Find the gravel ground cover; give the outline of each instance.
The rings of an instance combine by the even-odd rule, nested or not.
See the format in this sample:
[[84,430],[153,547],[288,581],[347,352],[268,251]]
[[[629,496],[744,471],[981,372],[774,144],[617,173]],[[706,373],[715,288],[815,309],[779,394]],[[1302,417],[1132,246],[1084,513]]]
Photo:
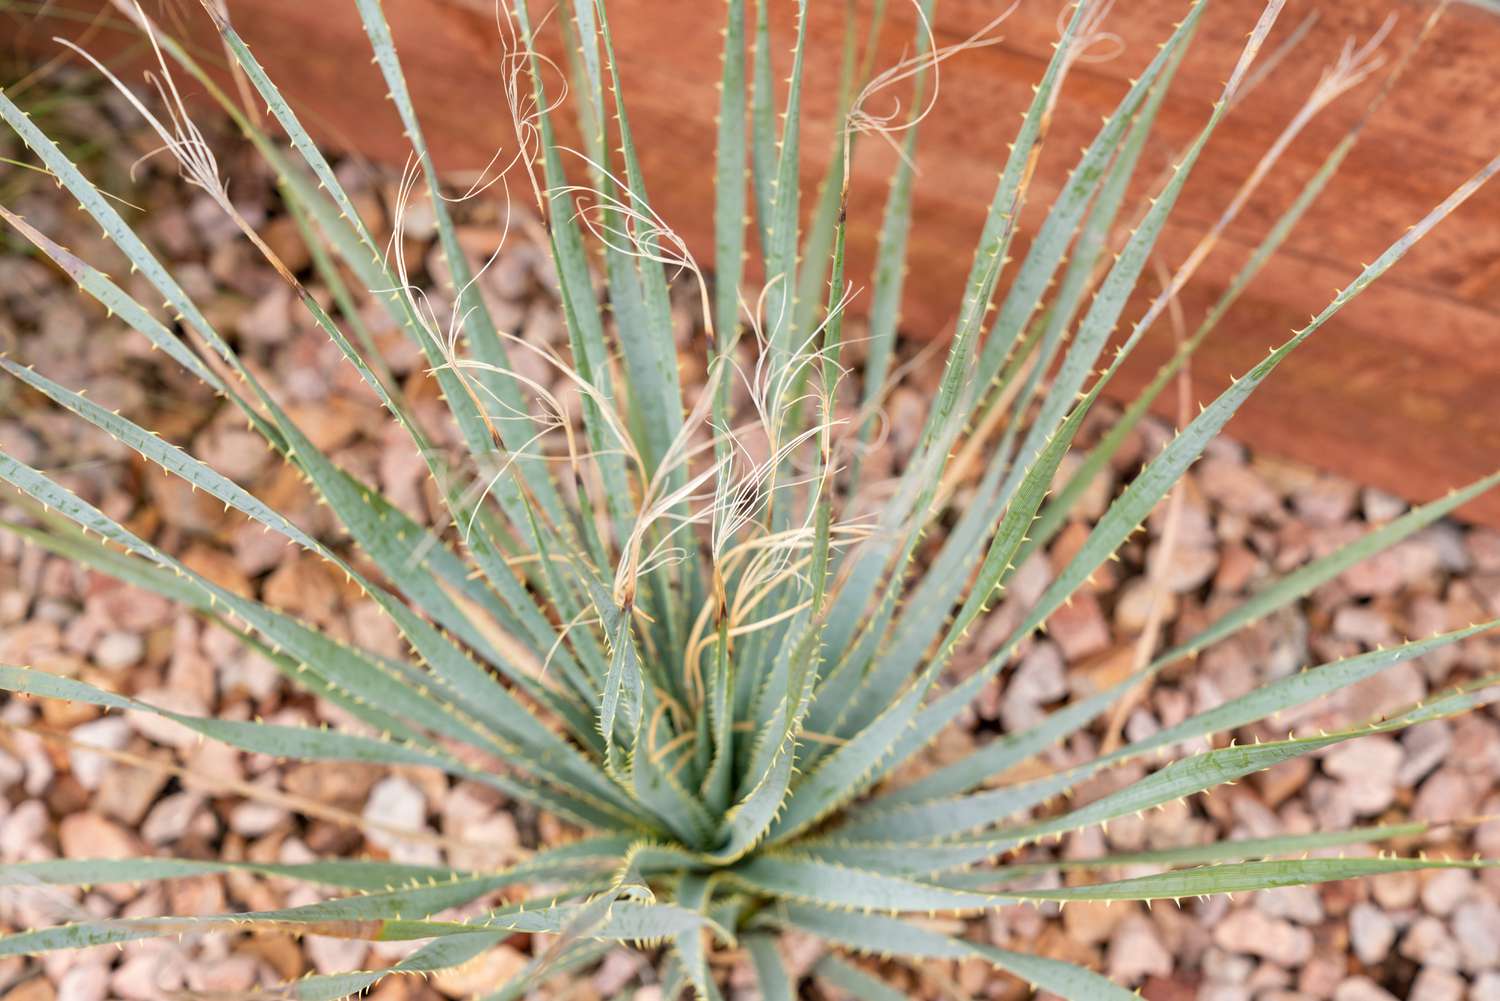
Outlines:
[[[158,718],[14,699],[0,702],[0,861],[152,854],[286,861],[355,854],[468,868],[502,866],[574,833],[480,787],[426,771],[278,761],[209,744]],[[967,933],[1004,946],[1089,962],[1154,999],[1232,1001],[1500,1001],[1500,873],[1449,870],[1157,906],[1010,907],[968,924]],[[1398,498],[1258,454],[1223,438],[1187,478],[1173,514],[1166,505],[1095,583],[1021,650],[1017,666],[899,782],[920,780],[921,772],[1119,678],[1154,649],[1190,634],[1258,585],[1405,511]],[[440,510],[420,461],[275,276],[159,160],[131,163],[152,148],[112,96],[73,93],[65,76],[46,112],[114,192],[138,206],[148,236],[323,449],[423,520]],[[1409,849],[1500,857],[1500,719],[1493,710],[1346,744],[1158,812],[1070,836],[1044,851],[1071,858],[1416,818],[1445,824]],[[269,663],[187,612],[0,533],[0,661],[54,671],[185,713],[349,726],[337,709],[292,690]],[[1137,738],[1304,666],[1500,614],[1500,532],[1446,521],[1348,572],[1301,603],[1167,672],[1120,714],[1034,763],[1039,770],[1067,767],[1115,740]],[[312,556],[298,552],[14,386],[0,387],[0,448],[48,470],[133,529],[225,586],[295,612],[339,637],[400,657],[398,636],[372,605]],[[187,447],[324,539],[340,540],[337,524],[228,408],[6,236],[0,260],[0,349]],[[326,937],[201,936],[0,962],[0,1001],[147,1001],[169,997],[258,997],[288,977],[393,962],[403,950]],[[304,889],[234,874],[177,880],[168,887],[0,890],[0,927],[28,928],[76,916],[198,914],[306,903]],[[1353,722],[1413,703],[1449,683],[1495,670],[1500,642],[1482,636],[1391,670],[1293,717],[1239,731],[1240,741]],[[536,228],[515,217],[506,249],[481,280],[497,321],[533,343],[562,348],[565,340]],[[118,255],[43,176],[1,167],[0,201],[97,266],[118,264]],[[951,670],[959,678],[998,645],[1087,532],[1079,521],[1030,560]],[[523,934],[452,974],[387,980],[371,995],[385,1001],[476,997],[546,944]],[[902,966],[869,961],[869,968],[912,997],[1012,999],[1026,989],[977,963]],[[229,150],[224,156],[235,202],[319,295],[327,295],[267,179]],[[937,373],[907,344],[908,374],[887,400],[887,429],[866,468],[899,470]],[[549,998],[660,998],[642,962],[620,950],[595,969],[549,986]],[[365,293],[358,293],[361,314],[390,366],[419,400],[431,398],[431,378]],[[1168,423],[1153,419],[1091,490],[1091,512],[1172,433]],[[341,167],[370,222],[388,228],[397,179],[349,161]],[[494,247],[505,223],[499,203],[464,203],[462,239],[476,256]],[[418,282],[440,282],[431,233],[414,209],[400,245]],[[701,372],[687,299],[678,327],[688,377]],[[1120,769],[1074,791],[1075,801],[1101,796],[1132,774]],[[785,945],[796,969],[817,961],[817,944],[790,939]],[[747,966],[725,954],[741,997],[755,995]],[[449,436],[436,407],[417,407],[439,441]],[[23,522],[28,514],[0,495],[0,518]],[[540,362],[525,374],[551,385],[557,374]],[[1097,440],[1108,411],[1083,436]]]

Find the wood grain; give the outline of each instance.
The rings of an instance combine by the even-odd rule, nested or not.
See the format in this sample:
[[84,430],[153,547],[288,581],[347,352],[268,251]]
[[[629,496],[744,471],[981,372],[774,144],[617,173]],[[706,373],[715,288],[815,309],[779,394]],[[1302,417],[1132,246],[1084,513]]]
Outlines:
[[[1231,433],[1263,449],[1422,500],[1500,467],[1500,184],[1475,198],[1279,369],[1231,424]],[[1444,18],[1331,187],[1194,362],[1195,393],[1205,400],[1323,305],[1338,287],[1500,149],[1499,18],[1458,4]],[[921,336],[944,336],[1004,151],[1056,34],[1057,3],[1022,0],[995,46],[963,54],[944,66],[938,108],[923,125],[905,328]],[[612,8],[623,83],[653,200],[704,261],[711,261],[711,171],[722,8],[702,0],[615,0]],[[350,3],[314,4],[299,0],[230,0],[233,21],[325,142],[396,164],[407,149]],[[457,173],[476,169],[511,138],[499,79],[501,47],[490,0],[386,0],[415,99],[442,168]],[[1346,37],[1367,38],[1391,12],[1400,17],[1384,52],[1393,57],[1413,36],[1430,7],[1428,0],[1343,0],[1318,5],[1318,19],[1300,46],[1225,123],[1195,172],[1159,248],[1163,264],[1178,263],[1291,116]],[[1131,0],[1112,19],[1124,49],[1116,59],[1080,66],[1070,78],[1023,220],[1023,242],[1082,146],[1186,8],[1180,0]],[[1184,296],[1190,321],[1195,321],[1373,94],[1373,80],[1318,118],[1294,145]],[[1255,0],[1220,0],[1210,8],[1143,161],[1145,178],[1155,178],[1204,120],[1261,5]],[[804,185],[812,191],[826,162],[843,3],[813,3],[809,33],[828,58],[811,60]],[[893,154],[871,141],[859,151],[851,200],[852,276],[866,272]],[[943,0],[936,29],[940,43],[960,40],[994,15],[995,3]],[[1145,381],[1171,348],[1165,327],[1146,339],[1115,391],[1126,394]],[[896,2],[881,41],[886,59],[896,58],[911,36],[910,6]],[[17,23],[13,38],[31,52],[49,51],[59,24]],[[193,4],[179,4],[167,22],[185,26],[209,54],[216,48]],[[789,61],[790,4],[773,4],[778,70]],[[1291,0],[1272,40],[1285,38],[1313,5]],[[1467,508],[1469,516],[1500,526],[1500,495]],[[120,52],[127,39],[106,29],[94,35],[94,50]]]

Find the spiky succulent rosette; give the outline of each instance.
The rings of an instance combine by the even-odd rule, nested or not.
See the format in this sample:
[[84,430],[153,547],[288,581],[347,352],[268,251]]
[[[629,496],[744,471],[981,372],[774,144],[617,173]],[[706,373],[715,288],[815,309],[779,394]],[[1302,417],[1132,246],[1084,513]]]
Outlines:
[[[936,97],[939,63],[991,35],[934,48],[931,0],[918,0],[911,57],[875,73],[874,31],[849,33],[830,169],[809,212],[799,202],[807,9],[797,3],[787,87],[773,86],[769,11],[728,0],[717,136],[713,281],[650,203],[615,71],[618,64],[603,0],[574,0],[564,19],[582,150],[559,141],[557,67],[538,53],[526,0],[502,7],[505,82],[517,143],[488,180],[524,177],[549,240],[569,349],[555,355],[496,326],[462,247],[378,0],[355,1],[413,152],[399,210],[424,187],[452,288],[440,305],[410,282],[398,252],[378,243],[330,164],[217,5],[205,4],[241,82],[270,112],[251,116],[180,46],[122,3],[156,50],[160,101],[131,100],[182,166],[278,272],[420,453],[444,507],[441,526],[425,526],[322,453],[99,189],[3,94],[0,115],[161,299],[146,303],[8,210],[3,218],[107,309],[231,403],[336,514],[358,556],[311,533],[183,449],[9,358],[7,372],[156,465],[337,568],[392,621],[410,654],[392,661],[215,583],[39,471],[0,453],[0,474],[34,518],[13,528],[34,544],[177,601],[219,624],[359,725],[343,731],[188,716],[33,668],[0,666],[4,690],[162,716],[214,740],[276,758],[430,767],[557,816],[579,835],[503,872],[476,872],[343,858],[289,865],[173,859],[61,860],[6,866],[5,885],[94,884],[237,871],[303,881],[328,891],[321,904],[225,915],[86,921],[0,936],[0,955],[30,954],[188,932],[261,928],[423,943],[392,968],[310,976],[286,987],[290,998],[340,998],[394,974],[423,974],[461,965],[521,931],[555,938],[491,998],[511,998],[623,941],[661,943],[667,992],[719,996],[707,956],[716,948],[745,948],[767,999],[796,995],[775,940],[786,929],[813,933],[836,947],[812,975],[868,998],[889,992],[837,952],[982,960],[1066,998],[1132,996],[1086,968],[954,937],[915,919],[1026,902],[1177,899],[1427,868],[1490,865],[1337,849],[1415,838],[1426,824],[1357,828],[1063,862],[1026,855],[1026,846],[1172,803],[1301,755],[1472,709],[1497,678],[1479,678],[1390,717],[1243,747],[1227,736],[1496,625],[1488,622],[1297,672],[1060,772],[1021,768],[1127,703],[1142,683],[1443,517],[1497,483],[1493,475],[1397,519],[1267,584],[1187,639],[1141,656],[1130,675],[906,783],[897,776],[1012,664],[1025,643],[1127,542],[1264,379],[1500,168],[1497,158],[1398,238],[1320,311],[1191,418],[1121,491],[1002,643],[969,673],[952,672],[953,656],[1025,559],[1052,540],[1091,483],[1331,179],[1415,45],[1178,352],[1065,478],[1059,471],[1106,387],[1312,116],[1380,68],[1373,43],[1347,48],[1145,312],[1114,338],[1179,195],[1216,128],[1254,85],[1282,2],[1269,2],[1203,126],[1160,178],[1137,178],[1141,152],[1205,6],[1196,1],[1079,155],[1023,256],[1010,256],[1018,220],[1069,71],[1101,41],[1108,0],[1070,5],[991,197],[938,385],[909,461],[882,483],[862,468],[892,371],[920,124]],[[274,171],[284,200],[314,236],[321,281],[344,303],[352,275],[421,351],[456,432],[454,449],[433,441],[350,310],[330,314],[235,209],[210,146],[189,119],[174,73],[211,92]],[[844,310],[860,294],[844,276],[846,186],[857,147],[882,140],[898,149],[868,301],[868,337],[857,369],[843,356]],[[1065,800],[1075,786],[1118,764],[1169,761],[1082,806]],[[670,282],[690,288],[700,332],[678,349]],[[534,352],[572,392],[554,393],[512,360]],[[1039,890],[1033,876],[1067,868],[1093,877]],[[679,349],[701,360],[702,384],[683,385]],[[451,915],[501,889],[516,903]],[[1123,864],[1153,866],[1155,875],[1107,878]],[[897,91],[906,110],[882,117],[874,108]],[[765,281],[742,289],[749,253]],[[1138,208],[1127,197],[1134,181],[1152,192]]]

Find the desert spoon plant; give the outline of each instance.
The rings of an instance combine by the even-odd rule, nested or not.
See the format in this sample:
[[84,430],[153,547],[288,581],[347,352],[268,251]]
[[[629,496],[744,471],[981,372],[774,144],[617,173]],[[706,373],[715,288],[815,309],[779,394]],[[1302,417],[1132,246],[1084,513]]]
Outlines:
[[[871,483],[860,464],[892,369],[918,132],[948,54],[931,43],[932,0],[918,2],[913,56],[878,74],[850,41],[832,169],[809,213],[798,204],[807,5],[796,4],[790,73],[777,116],[768,10],[728,0],[717,139],[714,282],[651,206],[619,88],[608,12],[601,0],[573,0],[564,20],[583,150],[565,148],[555,132],[557,66],[533,49],[534,12],[521,0],[500,11],[516,156],[545,222],[570,349],[561,359],[496,327],[459,241],[378,0],[354,0],[414,153],[402,196],[424,183],[453,289],[437,307],[365,226],[337,175],[217,5],[205,4],[236,72],[269,114],[249,114],[137,8],[116,4],[152,39],[161,102],[136,104],[193,184],[207,192],[286,281],[422,455],[446,510],[446,527],[424,527],[321,452],[98,188],[3,94],[0,115],[165,303],[144,302],[7,209],[0,215],[83,290],[228,400],[337,515],[358,555],[311,534],[187,452],[9,358],[9,375],[249,519],[336,566],[387,615],[411,650],[390,661],[210,581],[45,474],[1,453],[0,471],[23,518],[7,524],[31,543],[180,602],[230,631],[358,724],[335,730],[191,717],[23,665],[0,667],[6,691],[164,716],[212,740],[280,759],[354,761],[435,769],[554,815],[579,833],[504,871],[462,871],[353,858],[280,865],[162,858],[48,861],[7,866],[5,886],[108,884],[236,870],[308,883],[327,893],[319,904],[211,916],[91,919],[0,936],[0,955],[15,956],[190,932],[278,930],[412,943],[392,968],[304,977],[275,996],[337,999],[391,976],[459,967],[519,932],[547,936],[530,964],[487,996],[511,999],[625,941],[659,946],[665,994],[719,997],[711,952],[743,948],[766,999],[798,994],[776,941],[788,929],[821,937],[831,950],[810,975],[867,998],[892,993],[838,954],[981,960],[1064,998],[1129,998],[1131,992],[1082,967],[950,934],[921,919],[1028,902],[1169,900],[1490,861],[1397,856],[1380,845],[1428,833],[1426,824],[1356,828],[1057,863],[1032,845],[1171,803],[1304,754],[1475,708],[1499,678],[1480,678],[1389,717],[1242,746],[1228,738],[1238,728],[1296,711],[1395,665],[1492,628],[1491,621],[1303,670],[1062,771],[1017,770],[1104,717],[1143,681],[1299,598],[1494,486],[1494,475],[1408,513],[1268,583],[1190,638],[1142,660],[1133,674],[910,782],[898,775],[1012,664],[1029,639],[1131,537],[1261,382],[1500,168],[1493,160],[1349,281],[1324,308],[1202,408],[1118,495],[997,650],[966,675],[952,659],[1021,563],[1055,534],[1086,487],[1329,181],[1412,50],[1387,70],[1371,107],[1320,167],[1180,352],[1066,479],[1059,471],[1102,391],[1310,116],[1380,68],[1373,45],[1347,48],[1193,253],[1113,349],[1112,337],[1204,144],[1255,82],[1281,2],[1269,2],[1205,123],[1129,226],[1121,218],[1153,120],[1205,9],[1195,2],[1082,152],[1025,254],[1011,261],[1015,226],[1069,71],[1099,40],[1108,1],[1072,5],[998,177],[935,396],[911,458],[890,483]],[[452,449],[435,444],[351,315],[331,316],[236,211],[209,146],[189,120],[174,73],[211,92],[275,172],[286,203],[423,353],[457,433]],[[842,409],[845,213],[847,167],[859,144],[887,140],[901,150],[882,225],[858,407]],[[681,384],[668,283],[685,275],[698,310],[704,385]],[[1074,786],[1123,762],[1167,762],[1087,803],[1068,800]],[[572,389],[573,407],[510,360],[533,351]],[[743,260],[754,247],[766,278],[758,293],[742,294]],[[910,87],[902,115],[877,116],[872,96]],[[1124,863],[1153,867],[1151,875],[1109,878]],[[1036,882],[1062,866],[1092,879]]]

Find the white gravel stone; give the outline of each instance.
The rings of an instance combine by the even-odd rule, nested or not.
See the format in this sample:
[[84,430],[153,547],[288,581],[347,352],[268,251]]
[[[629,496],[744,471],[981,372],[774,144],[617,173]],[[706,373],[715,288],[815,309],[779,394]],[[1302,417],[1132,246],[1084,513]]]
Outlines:
[[1445,765],[1439,768],[1422,783],[1411,810],[1413,819],[1439,823],[1473,815],[1476,811],[1479,790],[1473,777],[1463,770],[1452,765]]
[[1500,1001],[1500,973],[1490,972],[1485,972],[1476,977],[1469,990],[1468,1001]]
[[1385,669],[1374,676],[1341,690],[1329,700],[1331,707],[1339,713],[1338,719],[1351,725],[1380,715],[1403,711],[1426,696],[1427,690],[1425,679],[1417,667],[1408,662]]
[[139,662],[144,655],[145,648],[143,639],[135,633],[122,631],[105,632],[94,645],[91,653],[94,661],[102,668],[113,671],[122,670]]
[[1160,574],[1161,585],[1171,592],[1178,594],[1194,590],[1207,582],[1219,566],[1220,552],[1211,546],[1179,545],[1173,548],[1165,565],[1158,571],[1157,566],[1161,561],[1160,543],[1153,546],[1148,557],[1148,566],[1153,574]]
[[1369,606],[1347,605],[1338,609],[1335,613],[1332,625],[1335,635],[1354,640],[1370,647],[1395,641],[1396,637],[1389,621],[1378,609]]
[[1347,974],[1347,958],[1342,954],[1331,949],[1326,949],[1313,958],[1298,971],[1298,990],[1318,1001],[1326,1001],[1331,998],[1338,985],[1344,980]]
[[287,811],[275,805],[252,801],[247,801],[236,806],[230,811],[228,822],[232,831],[245,837],[259,837],[275,829],[289,816]]
[[1292,500],[1297,513],[1307,522],[1321,526],[1338,525],[1347,520],[1354,509],[1355,488],[1345,481],[1332,477],[1320,477],[1295,491]]
[[[77,743],[108,750],[120,751],[124,748],[129,740],[130,728],[125,719],[118,716],[105,716],[72,728],[71,737]],[[110,766],[112,760],[104,755],[92,752],[80,747],[72,747],[68,753],[70,770],[75,778],[84,789],[92,791],[98,789]]]
[[1250,989],[1244,984],[1219,981],[1207,981],[1200,986],[1197,996],[1197,1001],[1250,1001],[1251,997]]
[[1256,906],[1263,912],[1273,917],[1283,918],[1302,925],[1316,925],[1322,922],[1324,915],[1322,904],[1316,888],[1309,886],[1290,886],[1261,892],[1255,895]]
[[1287,921],[1270,917],[1257,909],[1236,909],[1214,927],[1213,938],[1216,944],[1226,950],[1257,956],[1285,967],[1299,966],[1312,955],[1314,940],[1310,932]]
[[264,344],[276,344],[284,341],[291,335],[292,325],[290,320],[291,294],[289,289],[281,285],[275,285],[236,320],[235,330],[248,339]]
[[1447,869],[1433,872],[1423,884],[1420,897],[1423,908],[1430,913],[1445,917],[1451,914],[1458,906],[1472,895],[1477,882],[1472,872],[1460,869]]
[[1426,967],[1419,971],[1408,996],[1408,1001],[1462,1001],[1467,984],[1462,977],[1451,971],[1435,967]]
[[183,972],[184,958],[176,953],[156,950],[129,956],[114,970],[110,980],[110,987],[114,994],[126,1001],[155,1001],[172,995],[183,987]]
[[0,828],[0,860],[11,862],[50,857],[50,852],[44,852],[44,839],[49,820],[45,804],[38,800],[25,800],[9,812]]
[[56,1001],[105,1001],[109,987],[109,970],[103,961],[81,962],[73,966],[64,973],[57,983]]
[[1348,921],[1352,945],[1357,956],[1367,967],[1383,962],[1396,938],[1396,927],[1391,918],[1377,906],[1368,902],[1359,902],[1350,912]]
[[250,954],[235,954],[220,959],[199,961],[190,968],[187,975],[187,985],[190,991],[206,997],[232,997],[243,996],[255,983],[258,973],[258,961]]
[[1168,976],[1174,965],[1172,955],[1163,944],[1157,927],[1151,919],[1136,913],[1117,924],[1109,941],[1108,958],[1108,970],[1110,977],[1118,982],[1135,985],[1148,976]]
[[1452,930],[1460,951],[1463,968],[1473,973],[1500,968],[1500,905],[1488,898],[1476,898],[1459,905],[1452,915]]
[[314,968],[321,973],[335,973],[362,968],[369,949],[369,943],[356,939],[339,938],[317,935],[307,935],[303,940],[303,947]]
[[1362,509],[1366,519],[1373,523],[1385,522],[1399,516],[1407,510],[1407,503],[1400,498],[1374,487],[1364,487],[1361,492]]
[[1280,511],[1282,506],[1281,498],[1264,479],[1246,465],[1213,457],[1207,457],[1194,469],[1194,478],[1203,493],[1230,511],[1250,517],[1264,517]]
[[1434,720],[1411,728],[1402,734],[1401,743],[1405,751],[1405,758],[1397,778],[1398,785],[1405,787],[1415,786],[1445,759],[1453,745],[1451,724],[1446,720]]
[[[132,728],[153,743],[182,750],[193,747],[201,741],[198,734],[171,719],[144,711],[133,710],[126,714]],[[137,698],[146,704],[185,715],[202,717],[208,714],[208,709],[195,694],[183,688],[156,688],[139,693]]]
[[163,846],[177,840],[185,834],[191,822],[203,807],[204,800],[201,794],[190,791],[183,791],[166,796],[156,803],[144,820],[141,827],[141,835],[148,844]]
[[1373,877],[1369,882],[1373,897],[1380,907],[1389,912],[1414,906],[1419,896],[1420,884],[1419,873],[1410,871],[1396,871]]
[[25,769],[22,763],[14,757],[0,750],[0,793],[3,793],[22,779],[25,773]]
[[[409,781],[399,776],[391,776],[376,784],[369,795],[363,813],[364,819],[400,830],[416,832],[424,830],[427,809],[426,800],[419,788]],[[370,842],[387,850],[393,860],[409,864],[435,864],[438,860],[438,849],[432,844],[400,837],[392,831],[370,828],[365,833]]]
[[264,440],[259,434],[244,427],[210,427],[198,436],[193,444],[195,454],[219,472],[242,484],[251,485],[260,471],[266,464],[271,454]]
[[1056,644],[1049,641],[1043,641],[1035,644],[1023,659],[1011,679],[1005,686],[1005,698],[1009,701],[1013,699],[1035,704],[1050,702],[1060,698],[1068,692],[1062,655]]
[[517,849],[520,843],[519,833],[513,816],[506,812],[498,812],[489,816],[466,824],[453,833],[461,843],[452,845],[447,850],[449,864],[460,869],[497,869],[516,861]]
[[1403,936],[1398,947],[1400,955],[1423,965],[1438,966],[1455,970],[1460,965],[1461,957],[1459,946],[1450,930],[1440,919],[1430,916],[1424,916],[1413,923]]
[[1334,1001],[1397,1001],[1396,997],[1367,977],[1361,976],[1347,978],[1334,992]]
[[[422,793],[414,784],[398,776],[389,776],[373,786],[362,814],[366,820],[407,831],[416,831],[422,828],[426,813],[426,802]],[[388,832],[374,829],[367,832],[368,840],[386,849],[403,840]]]
[[70,858],[93,858],[116,859],[132,857],[139,854],[139,845],[135,835],[122,826],[94,812],[80,812],[64,816],[57,827],[62,856]]

